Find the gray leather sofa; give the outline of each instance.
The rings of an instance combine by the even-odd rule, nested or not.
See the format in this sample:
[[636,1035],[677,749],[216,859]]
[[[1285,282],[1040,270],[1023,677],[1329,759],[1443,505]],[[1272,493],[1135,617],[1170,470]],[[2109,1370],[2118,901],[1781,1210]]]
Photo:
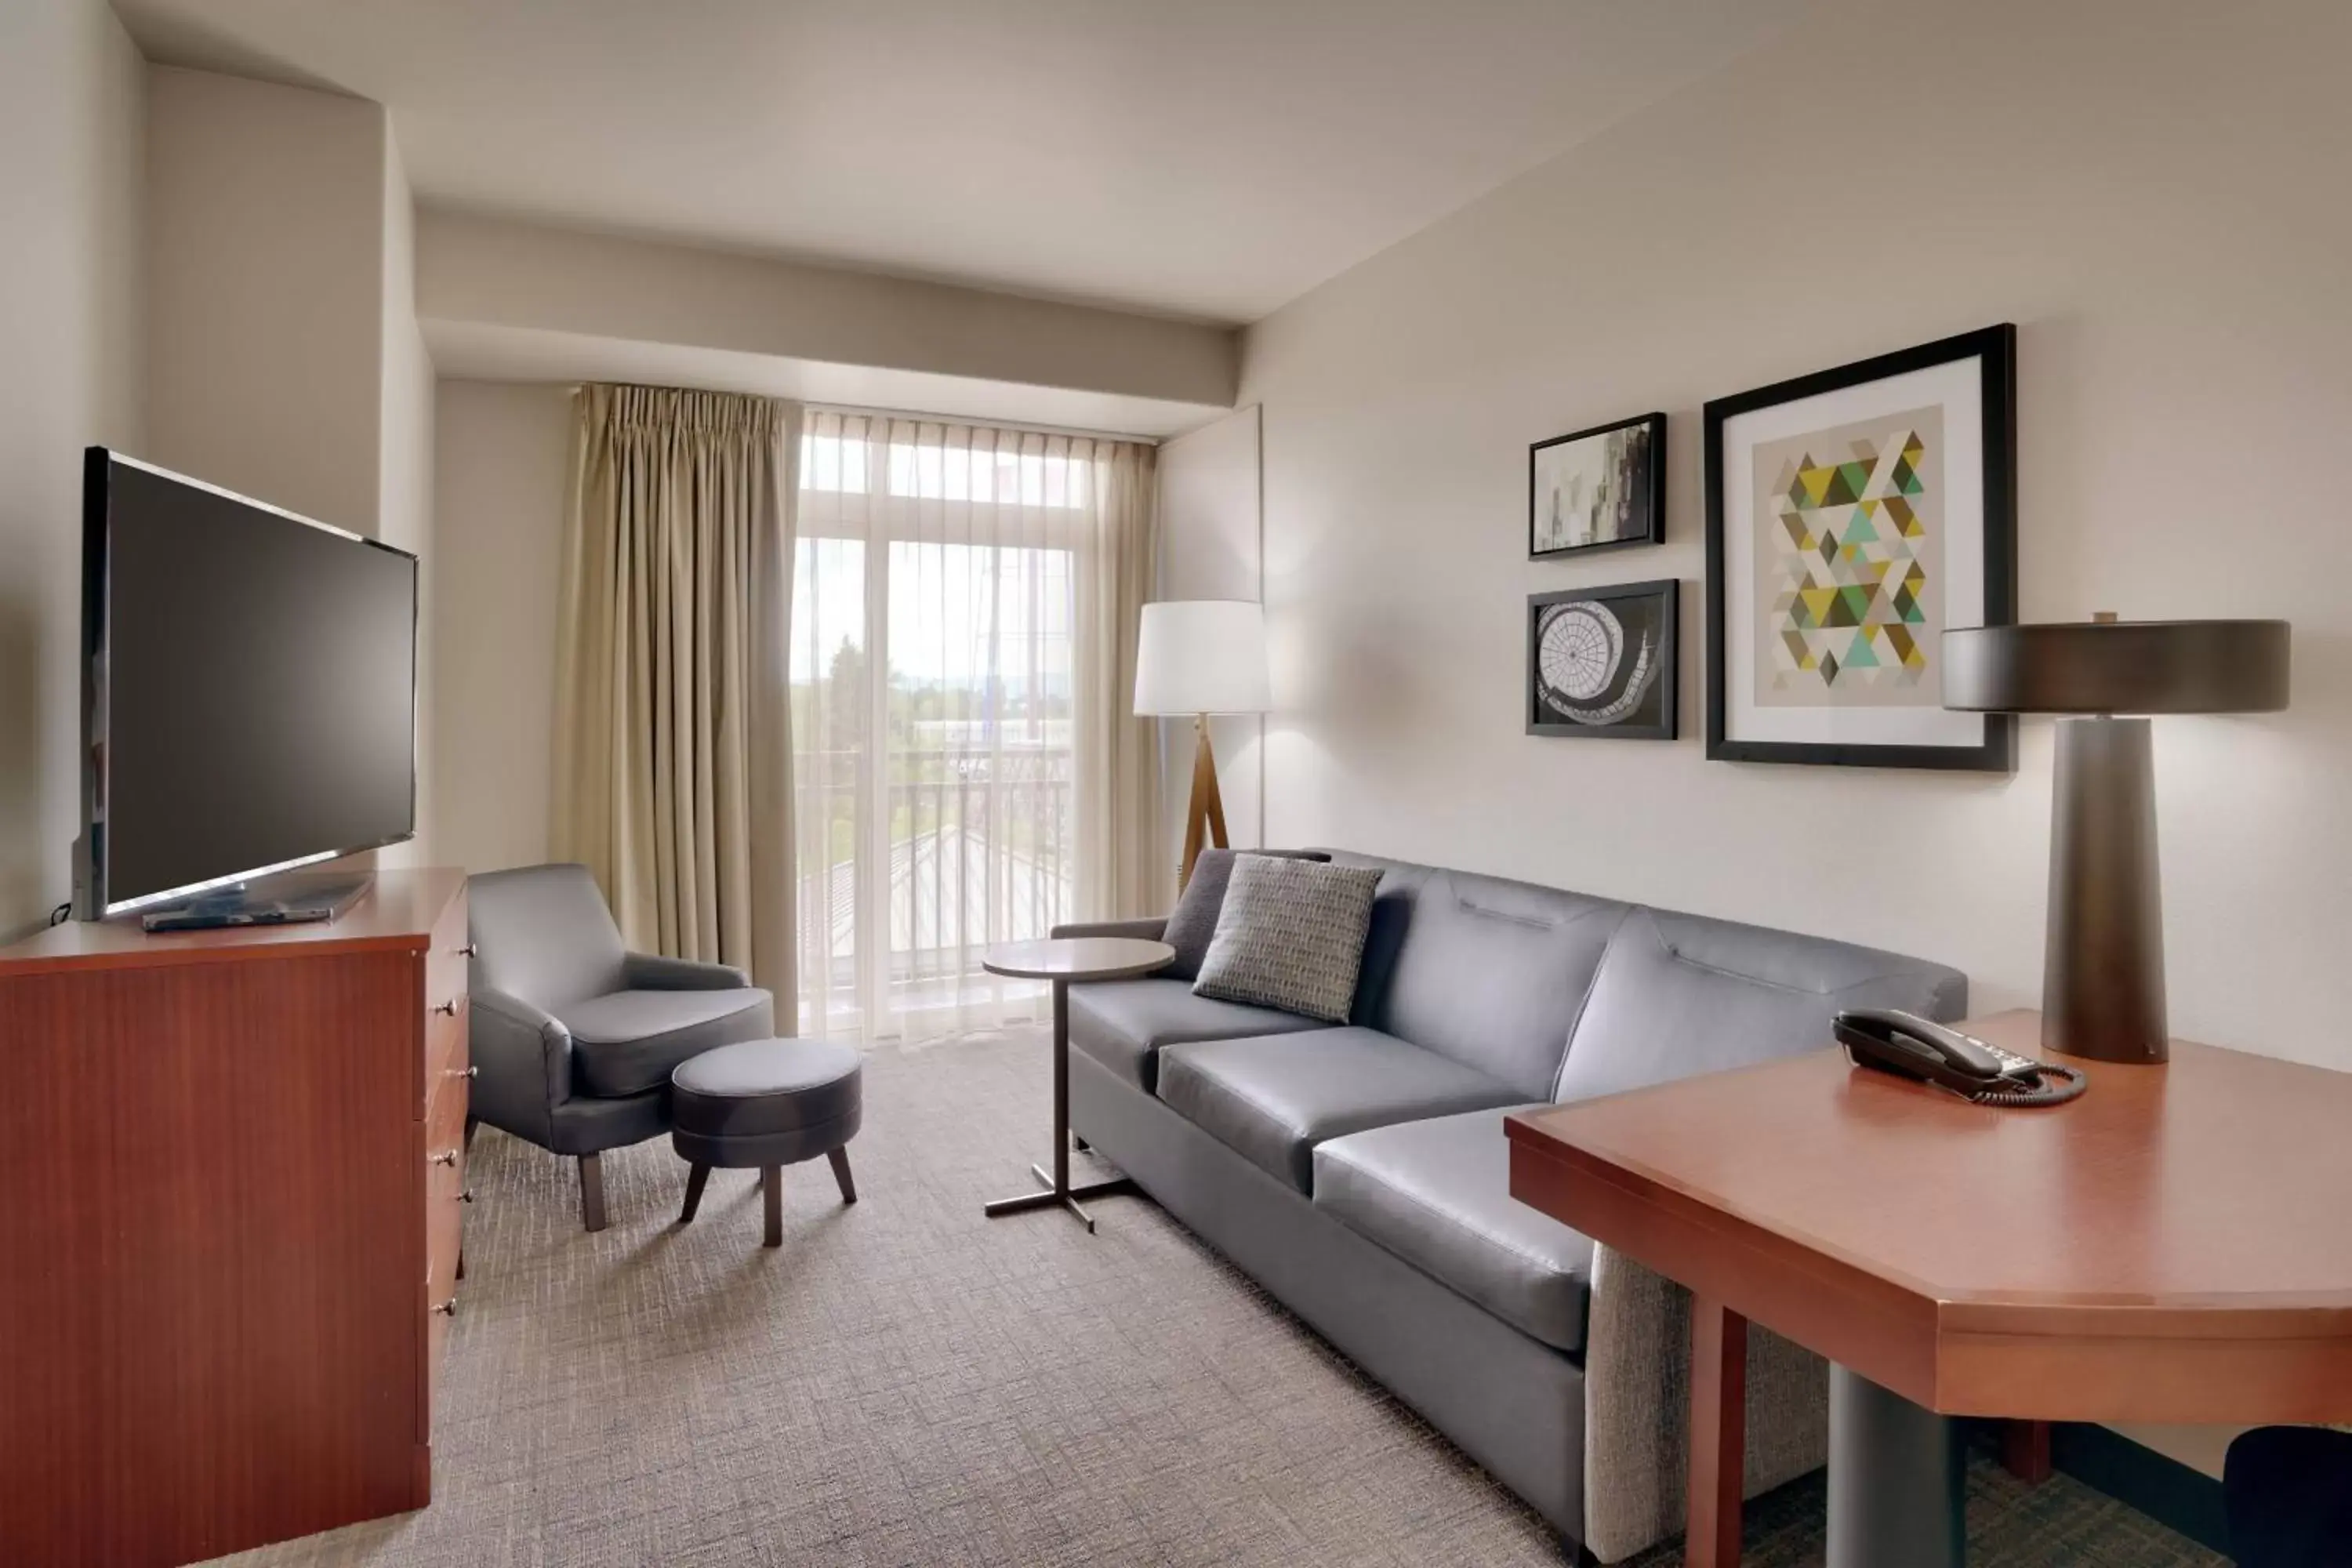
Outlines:
[[[1832,1015],[1848,1005],[1897,1005],[1948,1021],[1966,1012],[1967,979],[1955,970],[1865,948],[1466,873],[1333,851],[1334,860],[1383,871],[1351,1021],[1345,1027],[1192,995],[1189,981],[1151,978],[1071,988],[1071,1118],[1076,1133],[1591,1554],[1612,1563],[1680,1530],[1685,1445],[1687,1300],[1676,1288],[1508,1197],[1506,1111],[1574,1100],[1825,1047]],[[1748,1483],[1750,1496],[1822,1463],[1826,1439],[1826,1373],[1811,1353],[1762,1333],[1751,1347]],[[1062,929],[1152,936],[1160,921]]]

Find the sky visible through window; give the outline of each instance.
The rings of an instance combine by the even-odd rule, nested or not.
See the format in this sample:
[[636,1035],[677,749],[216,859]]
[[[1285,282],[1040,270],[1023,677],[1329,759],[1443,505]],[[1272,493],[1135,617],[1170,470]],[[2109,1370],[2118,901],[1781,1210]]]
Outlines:
[[[894,685],[980,691],[988,689],[992,670],[999,697],[1017,705],[1033,697],[1067,700],[1072,683],[1073,556],[1067,550],[898,539],[887,549],[888,654]],[[1083,504],[1090,464],[1045,455],[984,452],[901,443],[887,449],[885,478],[890,496],[1065,509]],[[800,685],[828,679],[844,643],[863,652],[867,605],[866,548],[862,540],[817,536],[800,539],[796,550],[791,679]],[[803,489],[866,494],[876,471],[869,442],[848,437],[803,438]]]

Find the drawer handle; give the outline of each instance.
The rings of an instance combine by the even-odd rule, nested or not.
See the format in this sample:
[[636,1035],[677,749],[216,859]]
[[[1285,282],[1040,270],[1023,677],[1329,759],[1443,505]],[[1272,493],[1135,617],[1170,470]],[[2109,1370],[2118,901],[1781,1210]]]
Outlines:
[[453,1296],[447,1300],[433,1306],[430,1310],[435,1314],[454,1318],[457,1306],[457,1298]]
[[438,1014],[454,1017],[458,1010],[458,1003],[455,998],[435,1005],[432,1010]]
[[478,955],[478,944],[473,942],[469,942],[463,945],[454,950],[455,955],[467,957],[470,959]]
[[464,1068],[445,1069],[443,1075],[446,1078],[472,1079],[478,1075],[478,1065],[471,1065]]
[[459,1151],[455,1148],[433,1153],[428,1156],[428,1163],[443,1166],[455,1166],[459,1157]]

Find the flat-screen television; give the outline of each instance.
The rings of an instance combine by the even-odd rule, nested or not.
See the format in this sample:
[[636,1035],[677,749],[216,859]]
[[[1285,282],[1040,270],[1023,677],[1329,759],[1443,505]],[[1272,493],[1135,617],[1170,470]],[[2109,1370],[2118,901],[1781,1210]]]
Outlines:
[[408,552],[106,450],[87,451],[84,493],[84,814],[77,911],[87,920],[220,895],[253,879],[403,840],[415,833],[417,559]]

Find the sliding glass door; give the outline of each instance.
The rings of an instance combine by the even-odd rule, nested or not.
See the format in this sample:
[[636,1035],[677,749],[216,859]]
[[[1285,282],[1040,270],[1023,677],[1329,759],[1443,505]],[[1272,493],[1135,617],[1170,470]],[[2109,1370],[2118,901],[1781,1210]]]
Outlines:
[[1041,936],[1076,911],[1080,780],[1086,766],[1076,714],[1081,559],[1092,534],[1093,444],[1042,435],[813,413],[802,456],[792,639],[803,1031],[919,1037],[1032,1014],[1034,987],[986,975],[979,958],[990,943]]

